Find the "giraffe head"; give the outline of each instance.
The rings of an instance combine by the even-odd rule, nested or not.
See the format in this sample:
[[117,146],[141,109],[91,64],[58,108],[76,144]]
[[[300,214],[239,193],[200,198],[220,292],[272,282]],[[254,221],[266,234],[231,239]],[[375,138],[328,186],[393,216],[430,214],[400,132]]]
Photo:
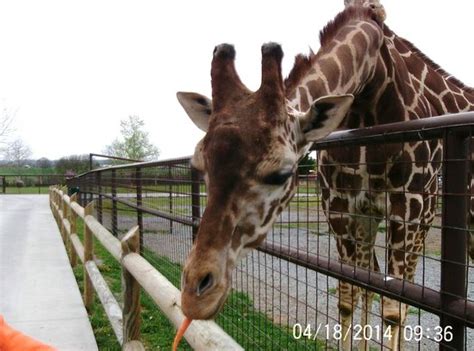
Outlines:
[[223,305],[231,286],[231,274],[238,260],[262,242],[277,216],[287,204],[293,194],[297,180],[296,173],[299,158],[305,153],[310,143],[325,136],[337,128],[349,109],[353,99],[352,95],[322,97],[305,113],[290,110],[287,104],[281,70],[282,50],[279,45],[271,43],[262,46],[262,75],[260,88],[255,92],[248,91],[239,78],[234,67],[235,51],[232,45],[223,44],[215,48],[211,67],[212,87],[212,100],[195,93],[177,93],[178,100],[195,124],[207,134],[199,143],[192,158],[192,165],[203,173],[208,190],[208,201],[195,242],[185,264],[182,279],[182,310],[189,319],[211,319],[217,314]]
[[386,12],[384,7],[381,3],[380,0],[344,0],[345,7],[354,6],[371,7],[374,12],[374,14],[379,22],[381,23],[385,21],[387,17]]

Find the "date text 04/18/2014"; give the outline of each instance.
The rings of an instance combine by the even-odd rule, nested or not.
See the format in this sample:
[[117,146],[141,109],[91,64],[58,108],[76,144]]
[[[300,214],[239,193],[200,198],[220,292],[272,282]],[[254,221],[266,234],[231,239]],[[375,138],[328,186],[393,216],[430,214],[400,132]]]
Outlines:
[[[387,327],[367,325],[358,325],[360,324],[351,325],[344,331],[341,324],[336,324],[332,325],[319,323],[318,325],[313,326],[309,324],[305,325],[297,323],[293,325],[293,338],[297,340],[304,338],[311,340],[323,339],[330,340],[344,340],[349,337],[356,341],[362,340],[367,341],[389,341],[393,338],[392,326],[388,325]],[[420,341],[424,338],[432,340],[436,342],[450,342],[453,337],[451,325],[444,327],[438,326],[431,328],[418,325],[414,326],[404,326],[401,336],[404,341]]]

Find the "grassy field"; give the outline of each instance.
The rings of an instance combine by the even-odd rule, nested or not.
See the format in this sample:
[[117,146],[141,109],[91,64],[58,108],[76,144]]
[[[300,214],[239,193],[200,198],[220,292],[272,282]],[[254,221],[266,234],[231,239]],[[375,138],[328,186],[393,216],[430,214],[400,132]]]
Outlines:
[[[6,183],[5,194],[48,194],[48,185],[63,181],[62,177],[49,177],[52,175],[56,175],[56,170],[53,168],[36,168],[0,167],[0,192],[3,192],[3,186],[1,178],[5,177]],[[23,180],[24,185],[19,187],[15,184],[17,179]],[[40,186],[37,184],[46,184]]]
[[34,187],[6,187],[6,194],[48,194],[48,186],[36,187],[32,186]]
[[[269,349],[300,350],[315,350],[320,349],[320,341],[294,340],[290,327],[276,325],[264,314],[255,310],[252,300],[247,294],[233,291],[230,295],[226,304],[217,321],[234,339],[246,349],[262,350]],[[142,310],[142,323],[141,327],[142,341],[147,350],[169,350],[176,331],[174,327],[165,317],[147,294],[142,292],[141,298]],[[117,341],[103,309],[97,297],[89,314],[96,339],[100,350],[120,350],[120,346]],[[100,270],[119,303],[122,301],[121,292],[121,266],[102,246],[99,242],[94,241],[94,251]],[[144,257],[176,286],[179,286],[181,266],[173,263],[165,257],[158,256],[149,250],[145,250]],[[82,293],[83,289],[83,266],[80,264],[74,268],[75,276]],[[78,221],[78,230],[81,241],[83,237],[83,221]],[[192,350],[185,341],[180,345],[180,350]],[[258,331],[264,330],[265,335]]]
[[[142,310],[141,314],[142,318],[142,323],[141,330],[143,343],[148,350],[154,350],[169,349],[175,332],[173,325],[169,323],[165,316],[161,314],[155,304],[147,294],[142,292],[141,299]],[[100,302],[96,296],[91,312],[89,310],[89,315],[96,339],[100,350],[122,350],[118,343]],[[122,299],[121,292],[121,266],[107,251],[98,241],[94,241],[94,254],[101,263],[98,265],[101,272],[117,300],[121,303]],[[82,293],[83,291],[83,266],[80,264],[74,268],[74,273]],[[78,221],[78,233],[81,239],[83,239],[83,221]],[[192,350],[185,341],[180,347],[184,350]],[[165,262],[169,265],[172,262]]]
[[7,166],[3,167],[0,167],[0,175],[20,175],[24,174],[29,175],[48,175],[57,174],[56,170],[52,167],[48,168],[41,168],[33,167],[29,168],[19,167],[14,167]]

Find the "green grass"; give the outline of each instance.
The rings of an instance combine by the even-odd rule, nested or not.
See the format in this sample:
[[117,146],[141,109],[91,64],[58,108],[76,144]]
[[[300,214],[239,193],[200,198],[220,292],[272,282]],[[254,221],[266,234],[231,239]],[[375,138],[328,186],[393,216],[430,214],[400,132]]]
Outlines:
[[[6,194],[47,194],[49,185],[38,186],[35,184],[49,184],[53,181],[56,182],[61,181],[56,177],[52,178],[47,176],[56,175],[56,172],[54,168],[39,168],[31,167],[33,168],[4,167],[0,167],[0,177],[5,176],[7,185],[6,190]],[[16,179],[19,178],[23,181],[25,186],[21,187],[16,187]],[[0,192],[3,192],[2,181],[0,178]]]
[[56,168],[49,167],[51,168],[44,168],[30,167],[32,168],[16,167],[7,166],[5,167],[0,167],[0,175],[20,175],[24,174],[29,175],[48,175],[55,174],[58,172],[54,169]]
[[[257,350],[274,349],[297,350],[307,349],[311,350],[324,349],[323,344],[318,341],[306,340],[294,340],[291,327],[275,325],[265,314],[255,310],[252,299],[245,293],[234,291],[230,295],[226,304],[217,321],[234,339],[246,349],[253,349]],[[141,340],[147,350],[169,350],[176,331],[174,327],[166,318],[147,294],[142,292],[141,299],[142,311]],[[99,300],[96,296],[89,314],[90,319],[98,345],[100,350],[121,350]],[[121,269],[120,265],[97,240],[94,240],[94,256],[100,260],[99,268],[115,297],[121,304]],[[158,256],[145,248],[143,256],[169,280],[176,286],[179,286],[182,267],[166,258]],[[83,293],[83,266],[79,263],[74,269],[74,273],[79,286]],[[83,222],[78,219],[78,235],[83,240]],[[184,341],[180,346],[180,350],[191,350],[190,346]]]
[[[191,216],[191,212],[192,202],[191,195],[183,196],[172,196],[170,200],[170,196],[150,197],[148,198],[144,192],[142,200],[142,206],[146,208],[166,212],[170,212],[177,215]],[[317,209],[321,207],[319,196],[306,197],[302,195],[299,197],[295,197],[289,202],[289,208],[284,211],[303,211],[305,214],[307,210],[312,216],[316,216]],[[119,202],[117,202],[117,210],[120,215],[132,217],[136,216],[136,212],[127,205]],[[103,197],[102,204],[102,210],[106,213],[112,211],[112,200]],[[122,199],[132,204],[136,204],[136,197],[127,197]],[[207,197],[201,197],[200,202],[200,206],[204,208],[207,204]]]
[[[34,186],[30,187],[21,187],[9,186],[7,187],[6,188],[6,194],[48,194],[49,186],[35,187]],[[0,187],[0,192],[3,191]]]
[[255,310],[252,299],[246,293],[234,291],[230,295],[223,310],[216,320],[234,339],[246,349],[255,350],[275,350],[273,349],[296,350],[308,349],[312,350],[325,349],[325,344],[317,340],[295,340],[293,336],[292,328],[274,324],[265,314]]
[[[169,196],[163,197],[144,197],[142,200],[142,206],[146,208],[163,211],[170,212],[170,205],[174,214],[189,214],[191,206],[191,197],[171,197],[171,202]],[[127,211],[129,214],[131,209],[128,205],[118,202],[117,202],[117,209],[120,213],[121,210],[126,216]],[[112,200],[108,199],[102,199],[102,208],[107,211],[112,211]],[[136,198],[132,198],[125,198],[124,200],[136,205]],[[134,211],[132,215],[137,215]]]
[[[141,329],[142,341],[147,350],[153,350],[170,349],[175,332],[175,328],[158,309],[153,301],[146,293],[142,292],[141,297],[141,301],[142,309],[141,313],[142,319]],[[96,297],[92,308],[89,315],[96,339],[100,350],[121,350],[105,313],[99,301]],[[97,258],[101,260],[99,268],[110,288],[120,305],[122,301],[121,290],[121,269],[120,265],[96,239],[94,242],[94,253]],[[83,291],[83,267],[79,264],[74,270],[75,275],[82,293]],[[79,235],[82,241],[83,225],[82,221],[78,221],[78,229]],[[192,350],[185,341],[180,345],[180,350]]]

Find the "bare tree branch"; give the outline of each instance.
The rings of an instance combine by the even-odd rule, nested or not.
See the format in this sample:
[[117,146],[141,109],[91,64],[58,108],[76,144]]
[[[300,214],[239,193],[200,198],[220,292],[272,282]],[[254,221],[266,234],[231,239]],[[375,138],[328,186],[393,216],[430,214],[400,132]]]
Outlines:
[[18,138],[13,141],[7,145],[7,147],[3,149],[4,153],[3,154],[4,159],[11,162],[16,166],[19,167],[30,157],[32,153],[30,147],[24,143],[21,139]]
[[15,114],[15,112],[13,112],[4,107],[1,113],[0,118],[0,144],[5,144],[7,138],[12,131],[13,133],[13,122]]

